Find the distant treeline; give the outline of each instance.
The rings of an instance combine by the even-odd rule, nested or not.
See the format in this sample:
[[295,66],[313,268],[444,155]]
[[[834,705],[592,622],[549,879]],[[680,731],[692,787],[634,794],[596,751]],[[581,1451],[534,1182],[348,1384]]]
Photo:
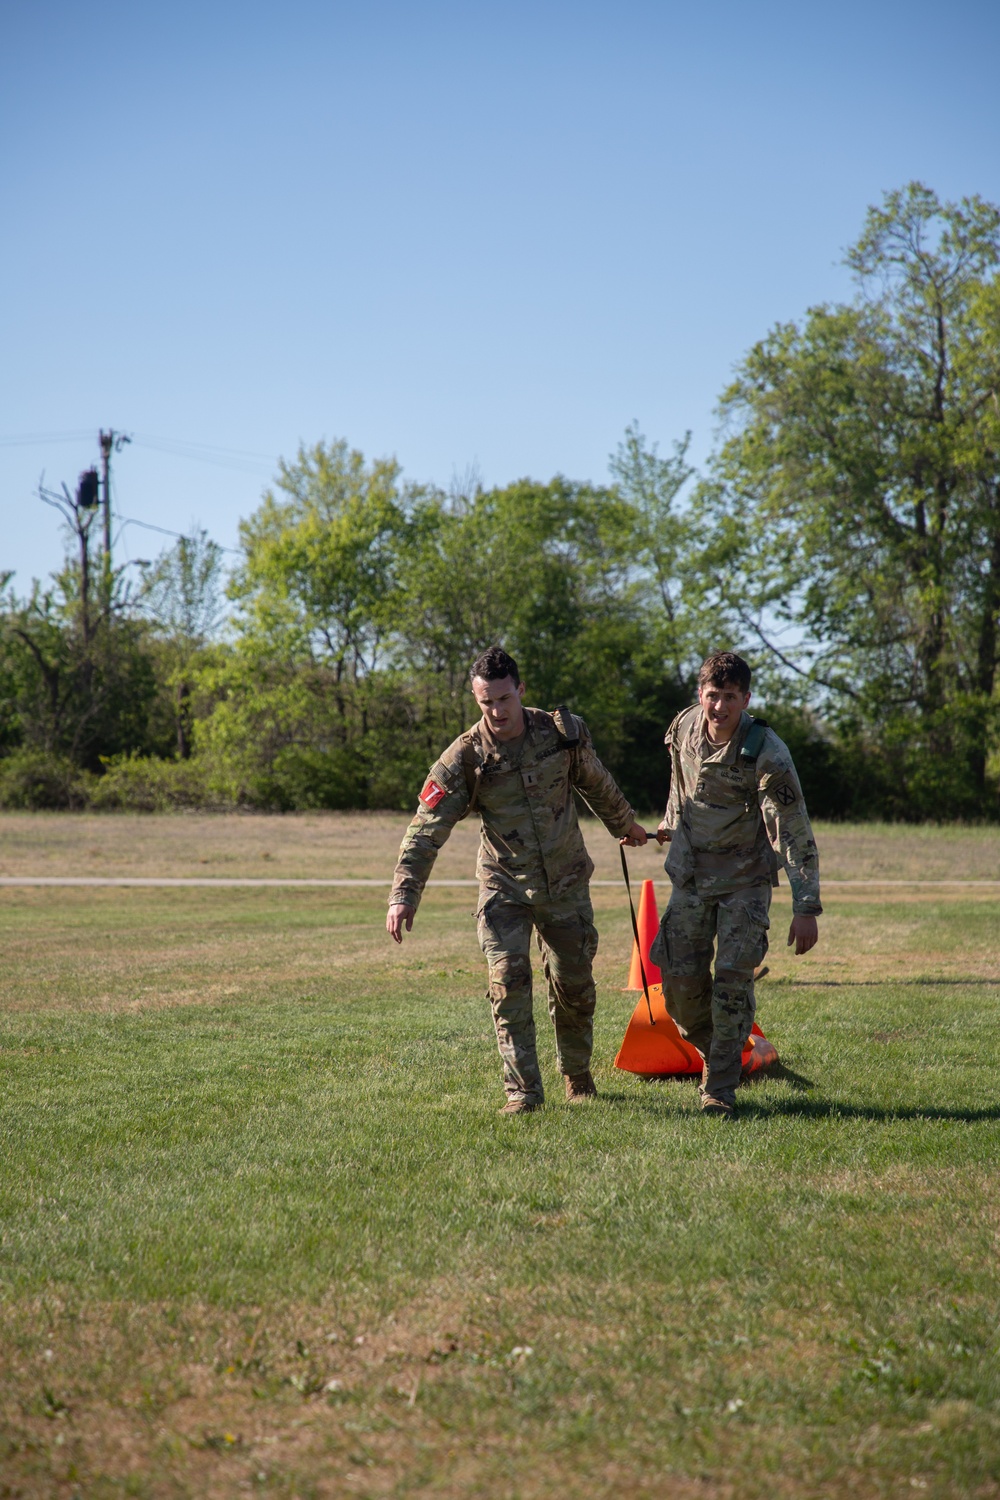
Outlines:
[[860,283],[855,303],[811,309],[801,325],[780,325],[749,352],[720,401],[723,440],[704,474],[693,472],[684,439],[664,458],[631,426],[612,461],[610,483],[529,482],[449,494],[405,482],[395,461],[368,461],[342,441],[299,450],[242,528],[242,558],[223,591],[222,552],[203,532],[181,540],[134,582],[101,573],[93,543],[94,511],[63,503],[74,544],[59,575],[24,598],[7,588],[0,611],[0,806],[17,807],[409,808],[428,764],[475,716],[466,669],[480,649],[499,641],[518,659],[533,705],[568,704],[587,719],[601,754],[635,804],[652,810],[666,798],[665,726],[693,698],[697,665],[711,649],[737,649],[752,662],[761,710],[792,747],[816,817],[997,818],[1000,745],[996,680],[1000,635],[1000,213],[977,198],[946,206],[916,183],[872,209],[848,260]]

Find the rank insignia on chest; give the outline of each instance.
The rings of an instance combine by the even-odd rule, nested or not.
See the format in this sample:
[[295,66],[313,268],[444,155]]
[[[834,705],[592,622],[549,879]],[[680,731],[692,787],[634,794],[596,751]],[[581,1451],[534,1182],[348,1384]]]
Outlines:
[[527,789],[537,784],[538,776],[536,772],[532,770],[522,770],[521,775],[522,783]]
[[447,795],[446,789],[439,784],[435,779],[429,778],[420,794],[420,800],[429,810],[433,810]]

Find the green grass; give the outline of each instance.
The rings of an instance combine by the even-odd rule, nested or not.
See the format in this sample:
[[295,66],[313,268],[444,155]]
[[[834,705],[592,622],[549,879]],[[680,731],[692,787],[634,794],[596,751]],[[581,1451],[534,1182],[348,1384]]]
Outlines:
[[645,1083],[610,1066],[634,997],[622,995],[628,919],[617,892],[599,893],[598,1102],[574,1109],[562,1104],[545,1017],[539,1016],[550,1103],[539,1115],[505,1120],[468,891],[432,892],[404,949],[388,950],[379,892],[5,892],[2,908],[0,1266],[0,1496],[543,1496],[1000,1495],[999,1069],[995,900],[837,898],[814,963],[780,953],[787,907],[774,920],[773,976],[759,987],[760,1019],[782,1054],[782,1073],[741,1092],[737,1123],[701,1118],[692,1083]]

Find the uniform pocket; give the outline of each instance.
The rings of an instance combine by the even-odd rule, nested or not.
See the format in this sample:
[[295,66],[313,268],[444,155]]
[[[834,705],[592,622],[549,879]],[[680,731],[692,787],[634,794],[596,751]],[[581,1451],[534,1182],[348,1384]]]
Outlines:
[[599,939],[597,930],[593,921],[582,914],[580,918],[581,932],[581,957],[592,963],[597,953]]
[[717,968],[738,973],[751,973],[761,963],[768,950],[769,917],[767,900],[755,898],[734,905],[720,902]]
[[599,940],[598,932],[593,920],[592,909],[588,905],[587,909],[578,911],[558,920],[549,922],[542,921],[536,929],[536,937],[539,948],[547,946],[559,954],[565,961],[576,964],[591,964],[597,952]]
[[491,909],[495,906],[497,895],[493,892],[478,910],[476,914],[477,926],[477,933],[481,949],[485,952],[491,945],[495,945],[500,941],[500,936],[493,918]]
[[657,934],[650,947],[645,961],[657,967],[664,973],[670,973],[670,948],[667,915],[665,914],[660,923]]

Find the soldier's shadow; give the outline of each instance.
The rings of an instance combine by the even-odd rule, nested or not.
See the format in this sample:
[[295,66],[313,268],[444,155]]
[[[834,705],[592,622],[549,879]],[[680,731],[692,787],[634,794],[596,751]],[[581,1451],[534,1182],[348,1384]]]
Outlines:
[[[780,1062],[743,1081],[737,1096],[738,1115],[746,1119],[772,1117],[781,1115],[820,1119],[825,1118],[858,1119],[881,1123],[906,1120],[951,1121],[971,1123],[1000,1120],[1000,1105],[975,1108],[911,1105],[890,1107],[854,1104],[847,1101],[807,1097],[807,1093],[816,1086],[813,1081]],[[647,1075],[642,1079],[650,1085],[693,1086],[698,1081],[693,1075]],[[755,1098],[756,1086],[768,1080],[779,1080],[791,1086],[792,1095],[759,1095]],[[602,1097],[609,1101],[636,1104],[635,1095],[602,1090]],[[661,1113],[659,1102],[651,1098],[640,1106],[652,1113]]]
[[[795,1091],[802,1092],[815,1087],[814,1081],[792,1070],[780,1061],[744,1079],[741,1084],[741,1091],[752,1089],[759,1083],[769,1079],[779,1079],[787,1084]],[[688,1074],[652,1074],[642,1075],[642,1081],[651,1084],[683,1086],[696,1084],[699,1080],[698,1075]],[[625,1098],[625,1095],[605,1093],[604,1098]]]
[[964,1122],[970,1123],[1000,1120],[1000,1105],[977,1109],[924,1105],[886,1107],[858,1105],[843,1101],[806,1098],[802,1096],[757,1100],[741,1095],[739,1101],[739,1114],[745,1118],[785,1115],[806,1118],[832,1118],[865,1120],[880,1123],[911,1120]]
[[794,984],[796,988],[806,987],[829,988],[898,988],[902,986],[911,987],[971,987],[996,986],[999,981],[994,977],[979,978],[916,976],[900,980],[896,978],[855,980],[823,979],[801,979],[776,981],[783,984]]
[[[815,1087],[814,1082],[779,1062],[743,1081],[738,1097],[740,1113],[749,1116],[791,1115],[808,1118],[833,1118],[865,1119],[878,1122],[914,1119],[974,1122],[1000,1119],[1000,1105],[988,1106],[980,1109],[921,1105],[891,1107],[858,1105],[845,1101],[803,1097],[807,1091]],[[780,1080],[788,1083],[793,1091],[792,1097],[753,1097],[755,1086],[769,1079]]]
[[787,1083],[795,1092],[803,1092],[815,1087],[814,1081],[798,1073],[779,1060],[769,1068],[752,1075],[743,1082],[742,1087],[745,1091],[751,1089],[767,1078],[780,1080]]

